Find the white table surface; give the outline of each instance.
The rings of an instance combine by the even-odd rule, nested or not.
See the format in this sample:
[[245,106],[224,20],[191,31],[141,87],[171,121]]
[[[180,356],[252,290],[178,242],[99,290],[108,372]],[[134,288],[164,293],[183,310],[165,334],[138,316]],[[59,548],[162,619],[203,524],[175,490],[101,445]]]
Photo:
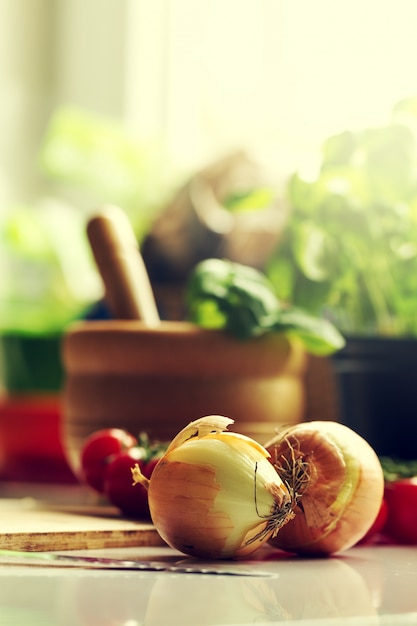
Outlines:
[[[399,625],[417,624],[417,547],[377,545],[356,547],[338,556],[317,560],[293,557],[269,548],[258,551],[249,562],[244,562],[245,569],[251,568],[253,572],[266,572],[268,576],[238,576],[219,574],[192,574],[146,571],[94,570],[45,566],[0,564],[0,626],[234,626],[283,624],[288,623],[300,626]],[[167,547],[95,550],[75,552],[81,554],[163,560],[173,562],[187,558]],[[222,567],[234,567],[229,561]]]

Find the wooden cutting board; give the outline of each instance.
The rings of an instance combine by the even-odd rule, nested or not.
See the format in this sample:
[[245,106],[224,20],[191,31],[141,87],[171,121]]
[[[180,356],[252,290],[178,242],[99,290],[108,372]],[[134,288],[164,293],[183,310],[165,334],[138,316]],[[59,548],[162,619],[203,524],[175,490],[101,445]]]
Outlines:
[[122,518],[116,509],[109,507],[69,506],[52,506],[25,499],[23,500],[0,500],[0,549],[35,551],[97,549],[112,547],[153,546],[166,545],[160,537],[151,523]]

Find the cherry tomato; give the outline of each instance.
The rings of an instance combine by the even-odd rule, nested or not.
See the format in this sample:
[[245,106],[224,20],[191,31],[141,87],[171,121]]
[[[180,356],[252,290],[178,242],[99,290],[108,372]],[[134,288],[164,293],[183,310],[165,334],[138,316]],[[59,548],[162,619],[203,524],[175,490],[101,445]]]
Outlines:
[[154,468],[159,460],[158,456],[149,458],[148,451],[141,447],[135,447],[115,455],[111,460],[106,469],[104,479],[104,493],[112,504],[120,509],[123,514],[129,517],[144,519],[150,519],[147,490],[141,485],[133,485],[131,469],[138,464],[143,474],[149,479]]
[[100,493],[104,493],[104,476],[110,457],[123,451],[136,446],[138,442],[136,438],[125,430],[117,428],[101,429],[93,433],[85,440],[81,453],[81,477],[87,484]]
[[386,535],[398,543],[405,544],[417,544],[417,477],[401,479],[386,483],[385,492],[385,497],[388,509],[388,515],[386,523],[383,530]]
[[383,498],[379,512],[374,522],[364,537],[360,540],[360,544],[366,543],[372,540],[377,535],[382,532],[386,524],[387,519],[388,515],[388,509],[387,502]]

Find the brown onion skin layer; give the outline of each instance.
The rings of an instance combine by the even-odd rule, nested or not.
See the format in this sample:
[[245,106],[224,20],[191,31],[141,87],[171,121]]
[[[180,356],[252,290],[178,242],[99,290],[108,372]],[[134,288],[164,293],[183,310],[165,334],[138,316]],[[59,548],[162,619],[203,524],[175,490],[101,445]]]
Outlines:
[[[271,462],[282,464],[283,459],[292,460],[295,450],[299,450],[309,469],[309,482],[295,510],[295,517],[280,530],[275,538],[269,541],[272,546],[293,553],[309,556],[325,556],[348,549],[357,543],[367,532],[376,518],[382,502],[384,487],[383,473],[378,457],[370,445],[358,434],[346,426],[336,422],[316,421],[302,423],[288,429],[274,437],[265,447],[271,455]],[[336,502],[346,481],[351,481],[352,485],[344,504]]]

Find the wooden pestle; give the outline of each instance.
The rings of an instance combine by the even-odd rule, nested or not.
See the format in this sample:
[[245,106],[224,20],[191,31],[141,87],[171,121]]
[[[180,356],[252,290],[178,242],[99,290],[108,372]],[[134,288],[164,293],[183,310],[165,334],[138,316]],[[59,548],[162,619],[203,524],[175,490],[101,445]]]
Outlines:
[[104,284],[106,301],[114,318],[119,319],[140,319],[149,327],[159,326],[160,321],[152,289],[142,256],[141,256],[136,238],[127,215],[119,208],[115,206],[106,206],[97,214],[90,219],[87,225],[87,234],[94,257]]

